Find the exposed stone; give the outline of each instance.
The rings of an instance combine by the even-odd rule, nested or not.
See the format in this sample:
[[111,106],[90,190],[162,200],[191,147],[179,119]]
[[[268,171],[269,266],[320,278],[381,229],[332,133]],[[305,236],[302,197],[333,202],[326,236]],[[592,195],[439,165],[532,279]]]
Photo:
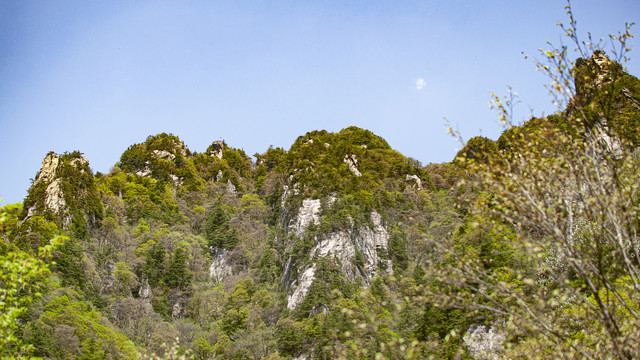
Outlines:
[[175,302],[172,308],[172,318],[174,319],[179,318],[182,312],[182,307],[180,303],[180,300],[179,300]]
[[293,310],[303,301],[307,294],[312,283],[315,278],[315,272],[316,268],[314,263],[313,265],[305,270],[304,271],[298,280],[298,281],[292,284],[295,288],[292,294],[288,297],[287,306],[288,310]]
[[[96,216],[102,212],[101,205],[95,199],[99,196],[92,181],[93,175],[88,165],[89,161],[76,153],[61,156],[51,151],[44,159],[39,172],[28,194],[30,206],[26,209],[27,213],[25,220],[37,215],[42,216],[45,211],[55,216],[51,219],[64,229],[68,229],[73,217],[78,214],[78,209],[90,226],[96,222]],[[95,207],[90,211],[82,211],[80,205],[87,205],[92,202]],[[37,192],[33,192],[37,188],[41,189]],[[75,203],[77,207],[70,209]]]
[[422,186],[421,179],[416,175],[411,175],[407,174],[406,177],[406,181],[415,181],[416,187],[417,185],[418,190],[422,190]]
[[51,153],[46,156],[42,163],[40,171],[36,180],[36,182],[43,181],[47,182],[53,180],[59,163],[59,157],[56,153]]
[[149,168],[146,168],[142,170],[138,170],[136,173],[136,175],[143,177],[150,177],[152,172]]
[[343,160],[345,164],[347,164],[349,168],[355,175],[359,177],[362,176],[362,175],[358,169],[357,165],[357,159],[355,155],[345,155],[344,160]]
[[[89,161],[86,158],[82,157],[78,157],[73,159],[70,161],[70,164],[76,167],[78,167],[79,164],[81,166],[79,167],[84,167],[84,165],[88,165]],[[84,172],[84,168],[80,171]]]
[[145,163],[145,168],[140,170],[136,171],[136,175],[143,177],[150,177],[152,173],[152,172],[150,168],[150,163],[151,162],[147,161]]
[[324,143],[325,148],[329,148],[330,146],[330,144],[328,143]]
[[172,161],[174,160],[176,156],[170,152],[165,150],[153,150],[153,153],[156,158],[165,160]]
[[319,221],[319,215],[321,207],[321,203],[320,199],[304,199],[303,203],[298,212],[295,222],[290,226],[290,230],[294,232],[297,236],[301,236],[311,222],[316,223]]
[[236,189],[235,185],[230,181],[232,180],[228,180],[227,183],[227,192],[230,194],[236,194]]
[[209,153],[209,155],[215,157],[219,159],[222,159],[223,157],[224,145],[223,141],[217,140],[219,141],[214,141],[212,144],[212,149]]
[[182,180],[177,176],[173,174],[169,174],[169,176],[171,179],[174,186],[179,187],[182,185]]
[[[372,227],[366,226],[354,229],[342,230],[322,235],[316,238],[317,243],[310,251],[311,259],[328,257],[336,259],[341,268],[342,273],[351,281],[361,279],[365,286],[369,286],[369,281],[377,274],[381,272],[393,274],[392,260],[386,260],[380,257],[380,252],[387,252],[389,237],[389,233],[382,223],[382,217],[374,210],[371,214]],[[294,310],[304,299],[310,286],[315,278],[315,265],[309,268],[299,270],[302,275],[290,285],[294,292],[288,297],[287,307]],[[306,228],[299,219],[304,219],[307,225],[312,221],[316,221],[320,206],[319,200],[314,201],[307,199],[306,207],[304,202],[299,212],[297,225],[294,229],[303,233]],[[354,262],[357,250],[361,253],[363,258],[362,269]]]
[[209,268],[209,277],[216,282],[221,282],[227,277],[232,275],[232,267],[228,262],[226,258],[226,250],[219,250],[216,254]]
[[216,181],[218,182],[222,180],[224,176],[222,170],[219,170],[216,176]]
[[497,331],[493,326],[483,325],[472,325],[463,337],[463,342],[468,349],[472,357],[477,360],[491,360],[499,358],[499,353],[503,346],[505,339],[505,334]]
[[[56,214],[61,214],[64,212],[66,205],[60,179],[56,177],[57,170],[60,163],[60,159],[58,155],[54,153],[50,153],[44,159],[35,183],[43,182],[48,184],[45,190],[44,205],[44,209],[49,210]],[[37,211],[37,206],[31,206],[27,212],[27,218],[35,215]],[[80,162],[81,164],[88,163],[87,159],[81,158],[71,160],[71,164],[75,164],[75,162]],[[62,220],[65,227],[71,222],[69,215]]]
[[61,180],[58,178],[56,178],[48,185],[45,191],[45,208],[51,210],[57,214],[61,213],[66,205],[64,198],[64,194],[61,185]]
[[374,209],[371,215],[371,219],[373,224],[372,228],[366,227],[359,229],[358,233],[355,238],[356,243],[364,258],[365,276],[369,280],[375,276],[378,271],[382,270],[386,273],[393,274],[393,269],[391,260],[381,259],[379,252],[388,252],[389,233],[386,228],[382,223],[382,218]]
[[595,134],[603,141],[606,147],[609,152],[614,158],[619,159],[623,156],[623,147],[620,138],[610,136],[610,130],[607,122],[605,118],[600,118],[594,129]]
[[147,302],[151,302],[152,291],[147,278],[146,276],[143,276],[140,288],[138,292],[139,297]]
[[609,74],[608,66],[611,62],[603,53],[599,52],[595,52],[592,56],[593,61],[598,67],[596,82],[596,86],[599,87],[606,83],[610,81]]

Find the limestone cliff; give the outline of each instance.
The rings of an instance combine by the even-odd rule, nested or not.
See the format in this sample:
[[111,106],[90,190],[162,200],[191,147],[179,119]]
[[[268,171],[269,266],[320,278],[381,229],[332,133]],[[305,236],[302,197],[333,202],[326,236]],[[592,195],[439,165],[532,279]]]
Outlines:
[[[287,247],[292,254],[287,261],[283,283],[288,289],[287,308],[294,309],[303,301],[310,287],[316,279],[316,262],[320,259],[330,259],[339,267],[343,275],[348,281],[368,286],[372,278],[377,275],[394,273],[392,263],[388,258],[389,233],[383,223],[381,215],[374,210],[369,215],[368,224],[355,225],[352,219],[345,219],[349,225],[332,231],[307,233],[308,227],[318,225],[320,221],[327,219],[322,216],[325,211],[329,211],[336,199],[330,196],[325,202],[325,210],[320,199],[304,199],[296,217],[292,220],[289,226],[289,232],[292,236],[288,241]],[[297,253],[297,243],[304,237],[311,238],[312,246],[307,253]],[[306,260],[300,262],[301,257]]]
[[93,180],[93,174],[89,166],[89,162],[77,152],[67,153],[61,155],[51,152],[45,157],[26,198],[24,203],[23,220],[27,220],[35,216],[41,216],[53,220],[64,229],[68,228],[74,219],[81,219],[89,225],[94,224],[102,218],[103,207]]

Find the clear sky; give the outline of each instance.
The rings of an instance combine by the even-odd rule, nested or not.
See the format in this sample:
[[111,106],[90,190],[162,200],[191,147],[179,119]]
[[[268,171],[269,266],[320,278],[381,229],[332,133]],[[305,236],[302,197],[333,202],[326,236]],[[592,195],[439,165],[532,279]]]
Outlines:
[[[222,138],[231,146],[241,148],[249,155],[264,152],[271,145],[288,149],[297,137],[313,130],[337,131],[352,125],[365,128],[386,139],[393,148],[424,163],[450,161],[460,144],[446,134],[445,117],[468,138],[479,134],[496,139],[500,132],[495,111],[489,108],[490,90],[504,95],[508,84],[519,93],[522,101],[515,110],[517,120],[555,111],[544,87],[546,80],[523,54],[535,55],[549,41],[559,45],[561,36],[557,21],[567,22],[562,0],[513,1],[463,1],[459,0],[389,1],[96,1],[0,0],[0,126],[1,156],[0,194],[5,203],[21,202],[46,153],[81,150],[94,171],[107,172],[130,144],[143,142],[148,135],[166,132],[179,136],[192,151],[202,152],[215,140]],[[573,6],[582,36],[589,30],[596,38],[623,30],[625,22],[640,21],[640,0],[583,1],[575,0]],[[628,70],[638,77],[640,66],[632,51]]]

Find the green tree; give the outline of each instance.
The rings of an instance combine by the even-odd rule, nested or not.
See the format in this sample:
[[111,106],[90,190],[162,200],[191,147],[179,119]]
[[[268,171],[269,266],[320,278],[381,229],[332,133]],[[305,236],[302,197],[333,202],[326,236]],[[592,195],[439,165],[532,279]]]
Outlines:
[[[65,237],[55,236],[49,241],[48,245],[38,248],[38,256],[33,256],[22,250],[10,251],[0,256],[0,355],[7,359],[21,358],[26,356],[34,350],[34,346],[23,341],[19,334],[20,325],[29,307],[33,301],[41,296],[45,281],[49,275],[52,254],[55,249],[64,243]],[[0,213],[0,224],[4,223],[5,217],[4,213]]]
[[188,256],[186,252],[179,246],[174,252],[172,260],[168,268],[165,276],[165,280],[166,284],[170,287],[174,287],[185,288],[189,283],[191,276],[187,266]]
[[207,217],[205,225],[205,234],[209,247],[223,249],[233,249],[237,244],[237,234],[234,229],[230,229],[229,222],[229,216],[222,203],[217,203]]
[[[542,52],[546,62],[537,62],[539,69],[551,77],[550,88],[557,103],[567,107],[564,111],[522,131],[514,131],[502,141],[500,149],[487,156],[461,159],[468,173],[466,186],[487,192],[467,207],[470,225],[498,236],[480,241],[478,249],[462,246],[460,237],[433,243],[445,260],[440,263],[437,291],[431,294],[443,304],[464,308],[498,324],[502,322],[509,337],[505,349],[507,357],[600,358],[632,359],[640,357],[640,313],[637,305],[640,301],[639,222],[640,206],[638,169],[640,164],[626,126],[615,127],[627,109],[639,116],[640,110],[636,100],[640,95],[619,85],[622,80],[627,81],[617,63],[604,56],[591,41],[579,41],[571,7],[567,6],[571,25],[562,28],[576,46],[582,59],[573,63],[566,46]],[[628,24],[625,32],[611,37],[617,48],[611,49],[616,61],[626,60],[630,35]],[[513,128],[511,117],[514,97],[503,99],[494,96],[494,104],[507,128]],[[502,256],[501,265],[492,264],[490,254]]]
[[166,253],[165,248],[159,241],[154,243],[150,250],[147,252],[146,259],[146,263],[144,269],[144,271],[148,278],[149,284],[156,285],[162,282],[165,270],[165,257]]
[[25,337],[37,346],[36,355],[51,358],[66,358],[73,357],[77,358],[106,359],[110,358],[135,359],[138,355],[134,345],[128,338],[114,330],[111,324],[102,317],[100,313],[87,303],[79,300],[79,294],[71,290],[62,289],[62,294],[53,297],[46,303],[42,312],[35,319],[28,323],[25,329]]

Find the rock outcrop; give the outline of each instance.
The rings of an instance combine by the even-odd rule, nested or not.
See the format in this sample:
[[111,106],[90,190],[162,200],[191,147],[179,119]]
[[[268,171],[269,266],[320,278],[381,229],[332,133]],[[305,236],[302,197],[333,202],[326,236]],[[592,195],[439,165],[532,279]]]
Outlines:
[[475,325],[470,327],[466,334],[463,337],[463,341],[473,358],[477,360],[491,360],[498,359],[500,351],[504,344],[506,338],[505,334],[498,331],[493,326],[485,325]]
[[89,166],[89,162],[79,152],[67,153],[60,155],[50,151],[46,156],[25,200],[24,205],[25,212],[23,216],[23,221],[35,216],[42,216],[47,213],[52,215],[56,222],[65,229],[69,227],[74,217],[78,215],[83,216],[85,221],[91,224],[102,217],[102,204],[93,180],[93,174]]
[[219,283],[223,281],[226,277],[231,276],[233,272],[231,264],[227,261],[226,252],[225,250],[219,250],[215,255],[213,260],[209,268],[209,277],[214,281]]
[[350,171],[355,175],[359,177],[362,176],[362,175],[358,168],[358,161],[355,155],[345,155],[343,162],[349,167]]
[[[338,264],[344,276],[350,281],[354,282],[359,281],[367,286],[373,277],[382,273],[393,274],[392,262],[380,255],[388,253],[389,234],[382,222],[382,217],[375,210],[370,213],[370,225],[352,227],[323,234],[315,235],[314,240],[315,244],[309,252],[309,262],[305,265],[300,265],[295,272],[299,275],[290,283],[290,294],[287,299],[287,308],[294,309],[303,302],[311,286],[316,279],[316,260],[323,258],[331,258]],[[297,237],[304,236],[305,231],[311,223],[318,223],[322,212],[321,199],[305,199],[290,227],[290,231]],[[291,272],[293,264],[289,263],[285,267],[285,272]],[[329,198],[326,206],[331,206],[336,199]]]
[[321,203],[320,199],[304,199],[302,205],[298,211],[298,215],[295,220],[290,226],[290,230],[298,237],[302,236],[304,232],[311,223],[317,223],[319,219],[319,215],[321,208]]
[[223,159],[224,143],[223,141],[214,141],[210,147],[209,154],[210,156],[215,157],[218,159]]

